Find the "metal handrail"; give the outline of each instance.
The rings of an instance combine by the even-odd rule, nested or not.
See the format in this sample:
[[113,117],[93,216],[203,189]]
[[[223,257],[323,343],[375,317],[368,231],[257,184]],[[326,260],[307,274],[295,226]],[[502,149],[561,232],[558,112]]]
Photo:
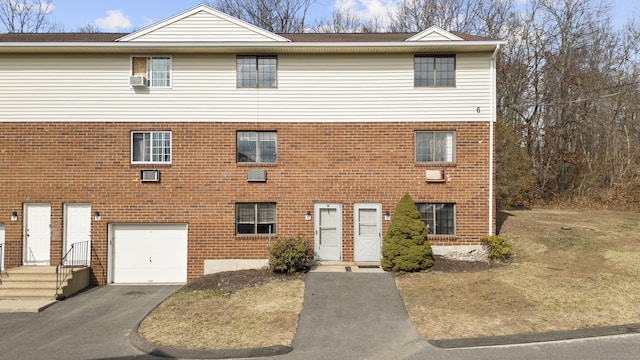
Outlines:
[[65,254],[60,262],[56,267],[56,296],[59,296],[59,291],[62,285],[73,271],[74,268],[89,266],[89,260],[87,254],[89,254],[89,241],[83,241],[71,244],[69,249]]
[[4,270],[4,252],[3,243],[0,243],[0,271]]

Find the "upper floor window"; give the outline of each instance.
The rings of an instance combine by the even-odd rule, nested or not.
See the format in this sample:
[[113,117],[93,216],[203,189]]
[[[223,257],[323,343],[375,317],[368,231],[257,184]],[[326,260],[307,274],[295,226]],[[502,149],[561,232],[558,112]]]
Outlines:
[[277,160],[277,133],[275,132],[237,131],[237,163],[275,163]]
[[277,88],[277,56],[237,56],[237,88]]
[[276,232],[276,203],[236,203],[236,234],[272,234]]
[[454,162],[454,151],[455,133],[452,131],[415,131],[415,162]]
[[165,56],[151,56],[149,57],[132,57],[132,75],[137,76],[145,76],[146,80],[146,85],[150,87],[171,87],[171,57]]
[[161,163],[171,163],[171,131],[135,131],[131,133],[131,162],[134,164]]
[[455,87],[456,83],[455,78],[455,69],[456,67],[455,56],[451,55],[440,55],[436,56],[428,55],[416,55],[414,59],[414,87]]
[[424,221],[428,234],[437,235],[455,235],[455,205],[448,203],[417,203],[416,205],[420,214],[421,220]]

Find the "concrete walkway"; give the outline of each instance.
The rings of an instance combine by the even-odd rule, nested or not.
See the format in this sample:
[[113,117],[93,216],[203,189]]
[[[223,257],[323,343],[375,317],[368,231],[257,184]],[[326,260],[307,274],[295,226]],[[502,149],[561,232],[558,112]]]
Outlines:
[[397,359],[406,358],[419,353],[430,346],[426,341],[412,326],[404,305],[396,288],[394,280],[390,274],[382,272],[376,273],[355,273],[351,272],[329,273],[312,272],[308,274],[305,290],[304,307],[300,317],[298,329],[293,344],[291,358],[320,359]]

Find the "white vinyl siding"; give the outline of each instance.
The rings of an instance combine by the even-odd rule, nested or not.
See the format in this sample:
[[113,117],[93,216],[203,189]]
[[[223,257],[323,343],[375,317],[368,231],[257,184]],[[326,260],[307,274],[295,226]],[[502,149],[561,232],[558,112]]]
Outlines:
[[266,122],[336,122],[395,121],[412,122],[437,121],[489,121],[491,117],[491,87],[490,54],[456,54],[456,88],[414,88],[413,54],[381,55],[278,55],[278,90],[236,89],[236,55],[194,54],[172,54],[172,91],[140,92],[129,87],[130,54],[81,55],[77,54],[57,55],[48,54],[23,56],[5,53],[0,59],[0,78],[3,82],[0,92],[0,116],[10,121],[183,121]]
[[187,39],[192,42],[213,41],[217,42],[242,41],[275,41],[257,32],[256,32],[210,14],[204,11],[200,11],[179,21],[157,29],[150,33],[141,36],[129,41],[134,42],[144,41],[145,42],[183,42]]

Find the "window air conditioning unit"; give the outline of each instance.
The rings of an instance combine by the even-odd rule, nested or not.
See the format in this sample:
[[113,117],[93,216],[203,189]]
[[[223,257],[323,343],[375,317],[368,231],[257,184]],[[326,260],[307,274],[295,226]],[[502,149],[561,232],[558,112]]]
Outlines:
[[265,182],[267,181],[267,177],[266,170],[260,170],[250,169],[248,170],[247,171],[247,181],[252,182]]
[[160,171],[158,170],[141,170],[140,176],[141,182],[159,182],[160,180]]
[[444,182],[446,181],[445,170],[427,170],[425,171],[426,181],[429,182]]
[[143,76],[130,76],[129,80],[130,84],[130,86],[135,87],[146,87],[147,85],[147,81],[145,77]]

